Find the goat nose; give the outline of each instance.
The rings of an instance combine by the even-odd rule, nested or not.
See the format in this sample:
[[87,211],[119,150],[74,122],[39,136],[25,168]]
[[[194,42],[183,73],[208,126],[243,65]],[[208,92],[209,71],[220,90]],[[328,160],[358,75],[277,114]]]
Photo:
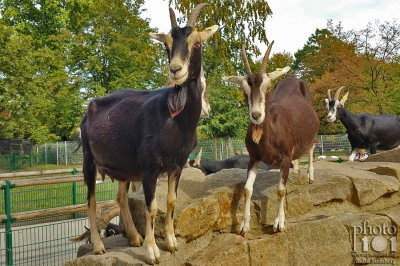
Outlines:
[[257,120],[261,115],[261,112],[255,111],[251,113],[253,114],[252,115],[253,119]]
[[182,67],[175,69],[170,68],[170,70],[174,75],[183,68],[180,68]]

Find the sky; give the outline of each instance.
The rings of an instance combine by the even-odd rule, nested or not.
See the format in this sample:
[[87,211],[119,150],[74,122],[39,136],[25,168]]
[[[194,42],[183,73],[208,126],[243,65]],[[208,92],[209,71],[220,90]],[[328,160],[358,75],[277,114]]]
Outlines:
[[[327,27],[327,20],[332,18],[334,26],[340,22],[345,32],[352,29],[357,30],[365,29],[369,22],[374,23],[377,18],[382,22],[391,21],[400,17],[399,13],[400,9],[400,1],[396,0],[294,0],[266,0],[273,12],[273,16],[267,18],[265,29],[269,41],[275,40],[272,53],[285,52],[289,52],[293,55],[297,50],[302,49],[310,36],[314,33],[317,28],[322,29]],[[160,32],[168,33],[170,29],[169,11],[168,0],[145,0],[145,7],[148,10],[142,15],[151,19],[150,27],[158,27]],[[258,44],[262,54],[266,49],[265,44]]]

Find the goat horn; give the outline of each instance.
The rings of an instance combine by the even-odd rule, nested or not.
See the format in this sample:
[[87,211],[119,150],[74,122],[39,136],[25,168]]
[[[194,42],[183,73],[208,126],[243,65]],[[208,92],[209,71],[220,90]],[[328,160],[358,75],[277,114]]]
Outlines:
[[119,205],[115,205],[107,210],[102,216],[98,218],[97,223],[97,227],[103,229],[105,229],[110,221],[115,217],[119,215],[120,213],[120,209]]
[[342,91],[343,88],[345,88],[345,86],[340,87],[336,92],[335,97],[334,99],[337,100],[339,100],[339,96],[341,91]]
[[266,72],[266,68],[268,60],[269,60],[269,56],[272,48],[272,46],[274,43],[274,41],[272,41],[268,47],[267,51],[266,52],[262,61],[262,62],[259,73],[262,74]]
[[244,64],[245,70],[246,75],[250,75],[252,74],[250,68],[247,57],[244,43],[242,46],[242,59]]
[[328,89],[327,94],[328,100],[331,101],[331,89]]
[[187,26],[190,26],[195,27],[195,25],[197,21],[198,16],[200,12],[203,7],[209,5],[208,3],[201,3],[203,4],[198,4],[193,10],[190,16],[189,17],[188,21]]
[[171,24],[171,28],[174,28],[178,26],[175,14],[172,8],[169,8],[170,16]]

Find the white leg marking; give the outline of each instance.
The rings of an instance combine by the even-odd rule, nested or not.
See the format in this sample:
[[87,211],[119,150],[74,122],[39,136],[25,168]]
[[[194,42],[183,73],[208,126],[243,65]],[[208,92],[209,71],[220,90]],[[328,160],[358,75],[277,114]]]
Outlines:
[[309,183],[312,184],[314,180],[314,175],[313,158],[313,154],[315,146],[315,143],[311,149],[310,148],[309,155],[309,161],[307,173],[308,177]]
[[280,176],[280,181],[279,183],[277,192],[278,196],[278,211],[276,219],[275,219],[273,228],[274,232],[281,231],[285,230],[284,229],[285,220],[284,205],[285,194],[286,192],[284,183],[283,185],[282,171],[281,169]]
[[355,156],[356,156],[359,151],[359,148],[354,148],[352,151],[352,152],[348,159],[350,161],[354,161]]
[[151,208],[150,206],[151,212],[149,213],[146,207],[146,227],[145,246],[146,250],[145,259],[146,263],[151,264],[159,263],[160,261],[160,254],[159,249],[155,242],[154,231],[155,219],[157,212],[157,206],[156,199],[153,199],[152,203],[151,201]]
[[251,199],[253,191],[253,187],[256,177],[258,171],[259,163],[259,162],[254,164],[253,168],[248,171],[247,175],[247,179],[244,190],[245,198],[245,203],[243,216],[243,220],[242,220],[239,232],[242,236],[244,236],[249,232],[250,228],[250,221],[251,215],[250,211],[251,203]]
[[299,164],[299,160],[297,159],[292,161],[293,165],[293,173],[300,173]]
[[175,172],[169,174],[168,179],[168,192],[166,201],[167,205],[167,212],[165,222],[165,226],[164,230],[165,236],[165,245],[166,249],[172,253],[174,253],[177,249],[177,241],[174,232],[173,217],[174,211],[176,204],[177,197],[175,189],[177,173]]

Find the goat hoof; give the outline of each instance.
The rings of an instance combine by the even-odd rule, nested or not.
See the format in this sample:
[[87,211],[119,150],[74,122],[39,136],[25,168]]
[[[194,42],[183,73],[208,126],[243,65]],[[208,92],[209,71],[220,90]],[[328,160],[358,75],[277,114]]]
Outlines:
[[139,235],[135,236],[130,242],[130,245],[134,247],[140,247],[142,244],[143,243],[143,239],[141,235]]
[[283,232],[284,230],[284,219],[282,220],[278,218],[276,218],[274,223],[273,230],[275,232]]
[[176,238],[174,234],[166,234],[165,237],[165,248],[171,253],[173,253],[178,250],[177,246],[178,246]]
[[97,255],[101,255],[105,253],[106,253],[105,249],[100,249],[102,250],[98,250],[94,251],[94,254]]
[[145,262],[152,265],[161,263],[160,262],[160,253],[158,248],[156,244],[155,243],[152,245],[148,243],[146,243],[145,246],[147,251],[145,255]]

